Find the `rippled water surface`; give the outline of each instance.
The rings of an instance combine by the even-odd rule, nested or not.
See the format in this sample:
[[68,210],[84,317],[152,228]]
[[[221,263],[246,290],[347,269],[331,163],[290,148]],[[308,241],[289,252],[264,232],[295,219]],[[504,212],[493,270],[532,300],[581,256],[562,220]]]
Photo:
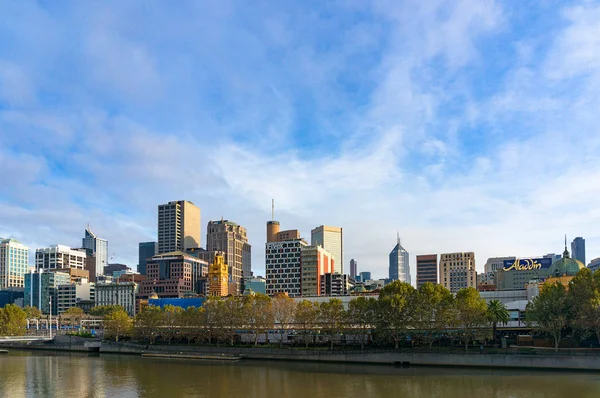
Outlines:
[[134,356],[90,356],[86,355],[12,351],[9,355],[0,354],[0,397],[219,397],[328,397],[382,397],[499,398],[569,398],[600,398],[600,373],[551,372],[436,368],[399,368],[385,366],[256,361],[241,361],[236,363],[153,359]]

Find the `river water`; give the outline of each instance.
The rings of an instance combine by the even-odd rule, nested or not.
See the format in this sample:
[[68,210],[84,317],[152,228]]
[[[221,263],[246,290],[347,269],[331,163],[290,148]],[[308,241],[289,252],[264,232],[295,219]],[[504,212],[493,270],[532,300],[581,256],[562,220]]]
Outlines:
[[12,351],[8,355],[0,353],[0,397],[250,397],[306,397],[313,398],[356,397],[517,398],[600,398],[600,373],[588,373],[540,371],[433,368],[401,368],[390,366],[310,363],[248,360],[236,362],[169,360],[133,356],[70,354]]

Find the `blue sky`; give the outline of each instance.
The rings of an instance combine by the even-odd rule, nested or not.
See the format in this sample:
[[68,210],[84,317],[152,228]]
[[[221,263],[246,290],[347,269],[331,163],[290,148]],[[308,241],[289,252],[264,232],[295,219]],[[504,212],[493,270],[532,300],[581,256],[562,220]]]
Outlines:
[[338,1],[327,2],[143,1],[96,2],[26,1],[0,3],[0,236],[15,236],[33,248],[59,243],[77,246],[88,221],[97,234],[108,239],[115,261],[137,264],[137,242],[156,239],[156,205],[172,200],[189,199],[201,207],[203,223],[223,217],[247,226],[253,248],[254,272],[264,273],[265,222],[270,218],[270,199],[276,198],[276,217],[284,228],[299,228],[308,239],[311,228],[325,223],[344,227],[345,262],[356,257],[360,270],[369,270],[379,277],[387,276],[387,259],[398,230],[414,264],[414,255],[455,251],[475,251],[480,270],[488,257],[510,255],[525,257],[562,251],[563,234],[586,237],[588,258],[600,257],[600,129],[600,3],[596,1],[534,2],[479,0],[429,1]]

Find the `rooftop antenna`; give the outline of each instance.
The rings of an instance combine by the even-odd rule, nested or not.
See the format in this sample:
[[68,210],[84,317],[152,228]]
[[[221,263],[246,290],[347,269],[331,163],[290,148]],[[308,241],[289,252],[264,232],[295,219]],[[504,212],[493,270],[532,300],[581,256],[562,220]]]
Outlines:
[[401,245],[401,241],[399,233],[399,231],[397,231],[397,241],[398,245]]
[[274,199],[272,199],[272,221],[274,221],[275,220],[274,215]]

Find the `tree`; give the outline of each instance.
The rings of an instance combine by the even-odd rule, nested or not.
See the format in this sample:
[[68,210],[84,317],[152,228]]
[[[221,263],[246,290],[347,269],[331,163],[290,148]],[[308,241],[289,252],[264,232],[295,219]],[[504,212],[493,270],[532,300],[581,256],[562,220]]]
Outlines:
[[538,332],[550,334],[554,340],[555,351],[558,351],[558,347],[562,336],[562,331],[567,325],[567,296],[566,289],[559,281],[554,284],[545,284],[538,295],[526,306],[526,320],[528,325]]
[[569,311],[569,323],[578,334],[584,338],[593,334],[600,344],[600,270],[593,273],[589,268],[584,268],[570,281],[567,296],[567,304]]
[[4,308],[0,308],[0,335],[7,335],[9,336],[22,335],[26,328],[27,316],[26,312],[15,304],[7,304]]
[[275,297],[272,304],[275,326],[279,332],[279,339],[280,347],[282,347],[285,332],[290,330],[290,326],[294,321],[294,316],[296,308],[296,302],[288,296],[283,294]]
[[346,316],[342,301],[336,298],[332,298],[327,302],[322,302],[319,307],[321,324],[321,328],[329,335],[330,349],[333,349],[334,339],[342,330]]
[[223,334],[223,326],[221,321],[222,317],[221,310],[221,297],[211,296],[207,298],[204,304],[203,322],[208,343],[211,344],[215,337],[218,343]]
[[497,339],[497,327],[498,323],[505,324],[510,320],[510,315],[505,305],[501,301],[497,300],[491,300],[487,305],[487,316],[493,327],[492,337],[495,342]]
[[168,344],[171,344],[172,340],[177,336],[180,330],[181,326],[181,315],[183,312],[183,308],[171,305],[166,305],[163,309],[162,318],[162,322],[163,338],[167,340]]
[[258,293],[259,294],[253,294],[245,297],[246,303],[246,307],[245,311],[246,317],[246,327],[253,332],[254,340],[254,345],[257,346],[260,334],[266,333],[266,340],[268,344],[268,330],[273,328],[274,320],[273,307],[271,299],[266,295]]
[[383,335],[394,342],[395,349],[398,349],[400,341],[406,338],[407,332],[411,329],[411,324],[414,307],[413,303],[415,290],[409,283],[395,281],[383,287],[378,300],[376,316],[377,328]]
[[219,324],[226,340],[228,340],[230,345],[233,346],[237,332],[244,323],[245,317],[245,309],[243,301],[240,297],[232,296],[228,296],[224,299],[219,300],[219,311],[217,319],[219,320]]
[[358,333],[360,337],[361,346],[361,350],[364,350],[365,340],[370,330],[373,326],[375,321],[375,314],[377,302],[373,297],[368,298],[361,296],[350,301],[348,305],[347,317],[347,321],[349,328],[353,334]]
[[110,338],[114,337],[116,342],[118,342],[120,337],[126,336],[130,334],[132,330],[132,320],[124,309],[119,310],[111,311],[104,317],[104,328],[105,336]]
[[182,337],[186,339],[188,344],[193,340],[200,338],[204,333],[204,317],[205,309],[202,307],[198,308],[194,307],[189,307],[183,311],[181,315],[181,323],[182,329],[181,331]]
[[440,338],[451,322],[452,314],[453,296],[451,292],[442,285],[434,284],[427,282],[420,286],[416,292],[413,307],[412,317],[413,335],[431,348],[436,340]]
[[157,306],[150,305],[143,308],[144,309],[135,316],[135,330],[137,335],[142,338],[148,340],[150,344],[154,343],[159,334],[159,329],[162,324],[163,318],[163,314],[161,308]]
[[69,324],[73,327],[79,323],[85,314],[83,310],[81,308],[77,307],[71,307],[61,314],[61,318],[69,321]]
[[43,317],[41,312],[37,307],[33,306],[26,306],[25,305],[24,310],[28,319],[34,319]]
[[303,300],[297,303],[294,315],[295,325],[302,335],[306,348],[308,348],[310,341],[310,334],[314,331],[316,322],[319,315],[319,305],[307,300]]
[[120,310],[124,310],[124,307],[120,305],[105,305],[103,306],[98,306],[94,307],[90,310],[89,314],[93,316],[97,316],[104,317],[111,312]]
[[465,350],[467,350],[470,342],[482,334],[482,329],[488,326],[487,310],[487,306],[484,300],[480,296],[478,291],[472,287],[458,290],[454,301],[455,305],[454,319],[458,329],[458,333],[465,345]]

